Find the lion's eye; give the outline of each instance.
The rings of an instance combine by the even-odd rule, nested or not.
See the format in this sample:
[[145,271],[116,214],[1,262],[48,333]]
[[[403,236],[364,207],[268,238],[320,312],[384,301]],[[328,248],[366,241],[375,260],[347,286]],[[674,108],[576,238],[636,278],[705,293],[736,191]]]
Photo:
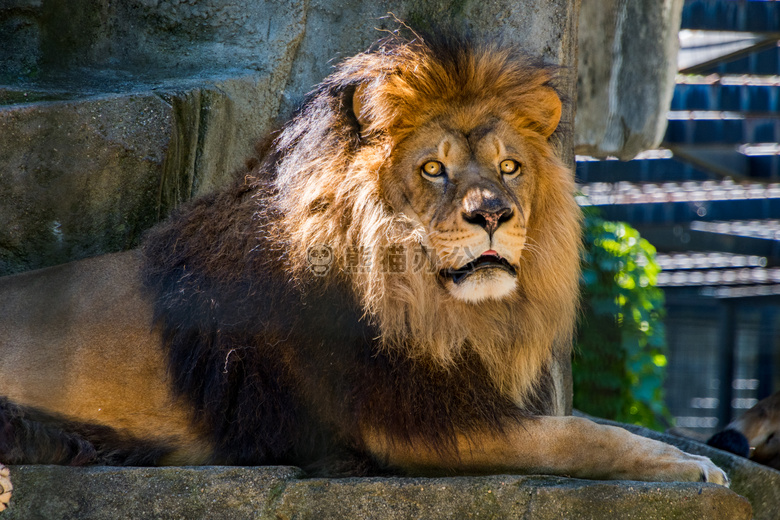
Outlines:
[[501,162],[499,166],[501,173],[507,176],[513,177],[517,176],[520,172],[520,165],[518,162],[511,159],[506,159]]
[[442,176],[444,173],[444,168],[443,164],[437,161],[428,161],[422,165],[421,170],[424,176],[434,178]]

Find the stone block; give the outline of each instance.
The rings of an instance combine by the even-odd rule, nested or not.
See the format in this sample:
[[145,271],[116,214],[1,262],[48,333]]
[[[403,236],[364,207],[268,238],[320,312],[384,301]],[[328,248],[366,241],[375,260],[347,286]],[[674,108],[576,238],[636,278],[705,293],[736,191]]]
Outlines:
[[71,100],[13,104],[0,107],[0,203],[0,221],[8,223],[0,228],[0,275],[48,266],[109,252],[137,247],[142,233],[187,199],[225,184],[251,151],[255,138],[268,132],[274,123],[286,74],[246,74],[195,81],[180,81],[163,88],[123,94],[107,94]]
[[19,106],[0,111],[0,201],[0,221],[5,223],[0,230],[0,274],[39,267],[108,251],[132,247],[141,231],[154,223],[160,183],[159,175],[165,158],[165,150],[173,122],[170,109],[158,96],[139,95],[131,97]]
[[63,520],[67,519],[92,520],[115,520],[120,518],[157,519],[210,519],[231,520],[258,518],[267,518],[265,511],[285,488],[289,480],[299,477],[300,469],[285,467],[259,468],[217,467],[185,468],[118,468],[104,467],[72,468],[60,466],[16,466],[12,470],[15,489],[11,507],[3,513],[4,520],[17,519]]
[[579,48],[578,99],[575,126],[575,153],[599,157],[614,156],[627,160],[642,151],[655,148],[661,143],[666,126],[666,114],[671,102],[677,66],[678,37],[683,0],[583,0],[579,20]]
[[621,518],[653,519],[727,518],[731,520],[751,519],[751,507],[745,499],[719,485],[694,483],[650,483],[619,481],[593,481],[552,477],[503,475],[480,477],[303,479],[298,469],[282,467],[250,468],[205,467],[199,468],[71,468],[52,466],[17,466],[11,468],[15,486],[11,507],[3,514],[6,519],[47,519],[112,520],[120,518],[188,519],[314,519],[318,520],[354,518],[391,520],[412,518],[439,519],[465,518],[482,519],[505,518],[532,518],[539,520],[567,518],[590,519]]

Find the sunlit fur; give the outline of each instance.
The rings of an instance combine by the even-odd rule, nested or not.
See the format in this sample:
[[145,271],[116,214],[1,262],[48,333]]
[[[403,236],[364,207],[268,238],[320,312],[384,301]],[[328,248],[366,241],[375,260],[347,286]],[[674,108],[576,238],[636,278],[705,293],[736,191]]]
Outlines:
[[[285,216],[283,224],[290,241],[288,253],[298,277],[305,277],[307,248],[313,244],[330,244],[336,256],[331,281],[348,279],[368,316],[380,328],[383,348],[420,360],[448,367],[457,361],[465,345],[470,345],[484,362],[498,387],[521,404],[533,391],[541,369],[550,362],[554,342],[569,343],[576,313],[580,237],[580,213],[573,199],[573,175],[562,163],[548,137],[557,125],[560,102],[549,86],[554,74],[506,46],[487,44],[480,46],[451,45],[443,56],[435,45],[417,40],[411,43],[386,42],[373,50],[347,60],[321,88],[306,111],[277,140],[278,189],[277,206]],[[399,160],[397,147],[432,119],[445,116],[462,127],[499,117],[525,138],[533,154],[524,175],[535,176],[533,192],[516,194],[530,205],[526,242],[520,258],[516,288],[504,297],[484,299],[475,304],[455,297],[443,288],[436,272],[438,267],[400,274],[388,272],[376,258],[364,272],[349,272],[344,253],[351,247],[363,247],[374,253],[394,244],[405,246],[411,263],[414,247],[432,244],[426,228],[413,217],[392,207],[381,189],[391,184]],[[351,100],[342,94],[346,86],[356,89],[357,121],[344,114]],[[436,263],[436,250],[428,256]],[[357,127],[361,137],[352,135]]]

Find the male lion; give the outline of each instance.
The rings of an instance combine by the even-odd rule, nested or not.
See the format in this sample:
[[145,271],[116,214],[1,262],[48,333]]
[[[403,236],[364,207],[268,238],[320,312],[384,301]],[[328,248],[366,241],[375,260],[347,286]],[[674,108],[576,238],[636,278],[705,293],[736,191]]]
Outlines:
[[616,428],[562,415],[565,404],[558,371],[569,355],[577,304],[580,220],[571,172],[560,161],[550,140],[561,115],[561,102],[550,84],[552,73],[509,48],[494,44],[392,39],[341,64],[315,91],[310,100],[232,188],[195,201],[148,234],[142,249],[8,277],[0,284],[0,375],[3,395],[0,458],[4,463],[207,464],[294,464],[317,474],[538,472],[592,478],[726,482],[726,475],[708,460]]

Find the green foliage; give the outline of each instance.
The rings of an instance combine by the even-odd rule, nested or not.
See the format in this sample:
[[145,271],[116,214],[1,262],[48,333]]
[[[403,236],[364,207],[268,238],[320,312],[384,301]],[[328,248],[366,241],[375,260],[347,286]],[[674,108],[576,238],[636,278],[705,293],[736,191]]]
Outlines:
[[662,320],[664,311],[664,293],[654,285],[660,269],[655,260],[655,249],[632,227],[624,223],[607,221],[589,214],[585,222],[585,248],[582,279],[583,305],[578,337],[573,358],[574,407],[591,415],[662,430],[668,424],[669,414],[664,403],[663,384],[666,362],[665,330]]

